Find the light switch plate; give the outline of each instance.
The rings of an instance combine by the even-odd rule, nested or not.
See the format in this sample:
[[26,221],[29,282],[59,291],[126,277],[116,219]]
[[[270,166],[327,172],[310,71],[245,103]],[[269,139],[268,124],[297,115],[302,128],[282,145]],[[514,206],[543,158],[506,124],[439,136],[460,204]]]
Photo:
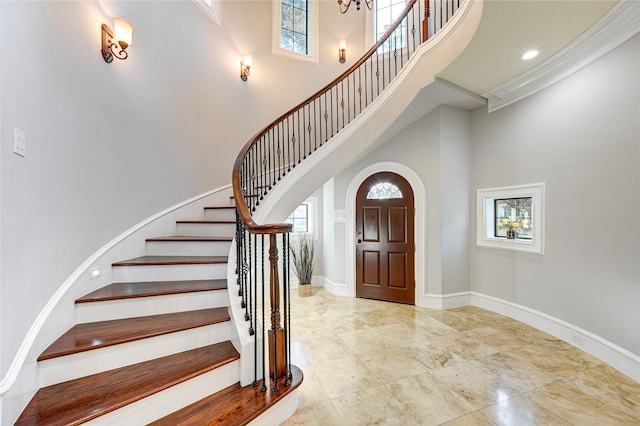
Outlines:
[[26,155],[26,136],[25,132],[18,128],[14,126],[14,145],[13,152],[18,155],[25,157]]

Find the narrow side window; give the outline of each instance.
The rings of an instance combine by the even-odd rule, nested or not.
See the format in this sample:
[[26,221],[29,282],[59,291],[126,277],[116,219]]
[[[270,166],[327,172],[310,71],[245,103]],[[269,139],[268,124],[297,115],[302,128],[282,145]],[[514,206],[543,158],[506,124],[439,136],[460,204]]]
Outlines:
[[221,23],[221,6],[222,0],[192,0],[201,10],[215,22],[220,25]]
[[272,49],[275,54],[298,60],[317,63],[317,54],[318,30],[317,21],[318,9],[317,0],[279,0],[273,2],[272,14],[273,18],[273,44]]

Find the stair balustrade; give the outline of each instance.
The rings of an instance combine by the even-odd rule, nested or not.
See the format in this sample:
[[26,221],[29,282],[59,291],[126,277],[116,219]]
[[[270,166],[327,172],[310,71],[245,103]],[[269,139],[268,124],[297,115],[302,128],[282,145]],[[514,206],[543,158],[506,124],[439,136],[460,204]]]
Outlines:
[[[234,165],[232,178],[233,190],[237,208],[237,230],[235,238],[237,261],[236,269],[238,290],[250,334],[254,336],[254,387],[262,381],[262,390],[266,390],[266,371],[268,371],[277,392],[277,380],[286,376],[285,387],[291,377],[289,235],[293,226],[287,223],[269,224],[256,224],[252,217],[261,202],[277,184],[300,163],[319,149],[367,108],[389,85],[406,65],[419,46],[443,27],[459,8],[461,0],[408,0],[405,9],[370,50],[347,70],[329,84],[258,132],[242,149]],[[268,283],[270,328],[259,349],[258,337],[265,336],[265,296]],[[269,342],[267,366],[265,340]],[[267,255],[269,266],[264,264]],[[282,307],[280,301],[282,293],[283,299]]]

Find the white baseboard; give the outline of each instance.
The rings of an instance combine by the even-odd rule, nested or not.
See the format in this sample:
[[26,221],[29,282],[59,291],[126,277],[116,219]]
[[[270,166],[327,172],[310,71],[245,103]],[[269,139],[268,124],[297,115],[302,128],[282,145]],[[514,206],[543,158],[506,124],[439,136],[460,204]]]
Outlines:
[[470,304],[486,309],[522,322],[541,330],[569,343],[594,356],[633,379],[640,383],[640,356],[633,353],[588,331],[562,320],[541,312],[510,302],[490,296],[470,291]]
[[450,309],[458,307],[466,306],[471,304],[470,293],[468,292],[462,292],[458,293],[453,293],[441,295],[437,294],[426,294],[421,298],[423,299],[419,306],[434,309]]
[[323,287],[333,295],[339,296],[350,297],[355,297],[355,294],[348,288],[347,284],[341,283],[337,283],[323,276],[318,282],[321,282]]
[[[475,292],[461,292],[446,294],[425,294],[420,298],[419,307],[443,310],[472,305],[500,314],[519,321],[543,331],[571,344],[601,360],[636,381],[640,383],[640,356],[633,353],[597,335],[560,319],[524,306],[490,296]],[[347,286],[335,283],[325,277],[323,280],[324,286],[331,294],[344,296],[355,297],[349,293]]]

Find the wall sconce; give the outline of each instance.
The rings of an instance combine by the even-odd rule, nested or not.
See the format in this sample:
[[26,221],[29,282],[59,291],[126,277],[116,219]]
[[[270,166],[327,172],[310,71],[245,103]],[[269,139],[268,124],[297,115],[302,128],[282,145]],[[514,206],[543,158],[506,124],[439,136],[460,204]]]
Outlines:
[[346,39],[340,39],[339,42],[339,62],[341,63],[345,63],[346,59]]
[[244,55],[242,60],[240,63],[240,77],[243,81],[247,81],[249,74],[250,76],[250,71],[252,64],[252,56],[250,55]]
[[113,23],[115,32],[106,24],[102,23],[102,49],[101,49],[104,60],[108,63],[112,62],[114,57],[123,60],[129,56],[126,50],[132,41],[133,25],[125,19],[119,18],[113,18]]

